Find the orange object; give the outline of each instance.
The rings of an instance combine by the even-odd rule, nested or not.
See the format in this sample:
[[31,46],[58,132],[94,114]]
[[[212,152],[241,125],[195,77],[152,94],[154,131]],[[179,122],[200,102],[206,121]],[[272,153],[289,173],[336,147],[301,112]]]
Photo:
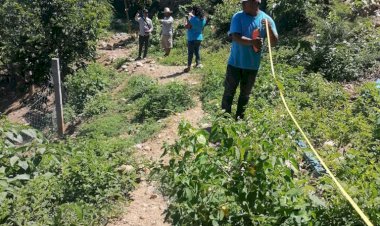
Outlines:
[[[260,38],[260,31],[259,29],[255,29],[252,33],[252,39],[255,39]],[[257,53],[261,51],[261,48],[257,47],[258,46],[253,45],[253,50]]]

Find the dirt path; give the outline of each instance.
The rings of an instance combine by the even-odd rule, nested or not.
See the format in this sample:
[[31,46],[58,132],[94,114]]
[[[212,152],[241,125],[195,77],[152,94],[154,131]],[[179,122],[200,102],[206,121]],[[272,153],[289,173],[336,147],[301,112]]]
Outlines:
[[[154,182],[146,180],[150,170],[146,169],[141,177],[141,182],[131,194],[132,201],[123,205],[123,214],[118,218],[111,221],[107,226],[150,226],[148,225],[164,226],[171,225],[165,221],[165,216],[164,212],[168,206],[168,202],[158,190],[158,185]],[[154,137],[146,142],[135,146],[137,159],[142,159],[151,163],[159,162],[163,152],[162,148],[165,143],[173,144],[178,137],[177,133],[179,124],[183,119],[189,122],[194,126],[198,126],[201,120],[204,116],[201,103],[197,97],[194,97],[195,105],[193,108],[181,113],[179,113],[163,120],[166,127]],[[160,83],[165,83],[173,81],[183,82],[191,86],[196,85],[200,83],[200,75],[183,73],[184,67],[158,65],[153,59],[148,59],[137,62],[126,62],[121,69],[127,71],[133,75],[146,75],[156,79]],[[114,54],[111,49],[107,52],[103,52],[111,58],[123,51],[119,50]],[[127,83],[122,83],[118,89],[121,89]]]

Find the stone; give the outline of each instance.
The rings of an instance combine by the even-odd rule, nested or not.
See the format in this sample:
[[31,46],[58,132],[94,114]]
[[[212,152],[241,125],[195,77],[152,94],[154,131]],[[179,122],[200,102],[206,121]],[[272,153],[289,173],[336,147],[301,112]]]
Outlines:
[[143,67],[143,63],[139,62],[137,62],[136,65],[136,67]]
[[150,196],[150,199],[154,199],[158,198],[158,195],[156,194],[154,194]]
[[104,49],[107,50],[113,50],[113,45],[109,44],[108,43]]
[[103,50],[104,49],[107,47],[107,43],[103,41],[101,43],[100,41],[100,46]]
[[107,61],[112,63],[117,59],[115,57],[111,56],[110,55],[107,59]]
[[133,166],[129,165],[123,165],[119,167],[118,170],[120,172],[125,173],[123,174],[128,174],[134,172],[135,170],[135,168]]
[[122,65],[122,67],[121,68],[125,70],[126,69],[129,67],[126,65]]
[[142,149],[145,151],[151,151],[152,150],[150,146],[146,146]]
[[136,148],[140,150],[143,149],[143,145],[141,144],[136,144],[135,147]]
[[150,71],[155,71],[155,68],[150,68]]
[[126,68],[125,70],[124,68],[124,72],[128,72],[130,71]]
[[334,141],[326,141],[323,145],[323,147],[334,147],[335,145]]

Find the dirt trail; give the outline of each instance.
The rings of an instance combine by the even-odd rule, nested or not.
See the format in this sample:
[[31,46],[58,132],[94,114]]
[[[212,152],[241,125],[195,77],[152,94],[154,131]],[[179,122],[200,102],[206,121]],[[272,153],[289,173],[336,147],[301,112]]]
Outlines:
[[[151,225],[162,226],[171,225],[165,221],[165,217],[164,212],[168,206],[168,202],[158,190],[158,184],[145,180],[150,170],[146,169],[141,181],[135,190],[130,194],[132,201],[121,208],[123,209],[123,214],[118,218],[111,221],[107,226],[147,226]],[[144,143],[136,145],[136,158],[143,159],[152,163],[158,162],[163,152],[162,148],[165,143],[173,144],[178,137],[177,133],[179,124],[183,119],[189,122],[196,127],[204,116],[201,103],[197,97],[194,97],[195,105],[193,108],[181,113],[179,113],[163,120],[165,128],[159,132],[156,136]],[[156,79],[160,83],[164,83],[174,81],[183,82],[191,86],[197,85],[200,81],[200,76],[195,74],[182,73],[184,67],[158,65],[153,59],[148,59],[137,62],[126,62],[121,70],[127,71],[133,75],[146,75]],[[112,49],[103,53],[110,58],[124,51],[118,50],[115,54]],[[122,83],[118,89],[121,89],[127,83]],[[127,57],[125,55],[121,57]]]

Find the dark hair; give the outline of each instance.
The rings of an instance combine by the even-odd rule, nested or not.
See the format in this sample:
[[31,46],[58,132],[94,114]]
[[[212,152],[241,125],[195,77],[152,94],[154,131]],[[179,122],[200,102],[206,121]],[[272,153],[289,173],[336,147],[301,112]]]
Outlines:
[[192,10],[194,11],[194,15],[201,19],[203,19],[205,16],[203,9],[199,6],[193,6]]

